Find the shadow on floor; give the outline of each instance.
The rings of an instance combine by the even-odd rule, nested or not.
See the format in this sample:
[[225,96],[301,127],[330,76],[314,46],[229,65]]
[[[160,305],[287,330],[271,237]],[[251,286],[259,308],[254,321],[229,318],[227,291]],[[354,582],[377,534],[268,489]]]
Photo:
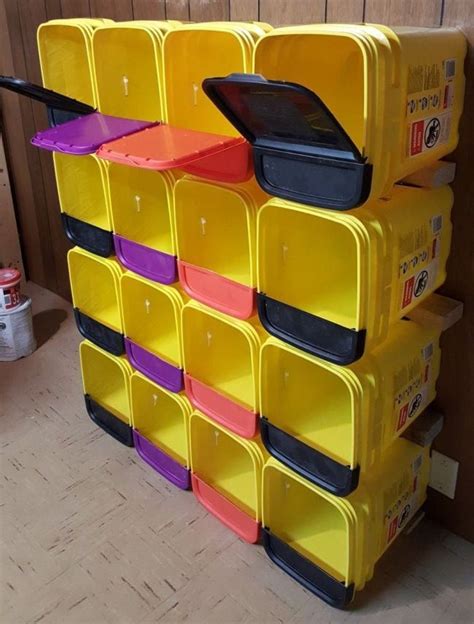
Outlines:
[[[403,601],[407,606],[423,600],[434,601],[443,591],[452,591],[454,595],[465,590],[471,591],[474,584],[471,570],[474,550],[470,544],[462,539],[452,536],[464,556],[460,557],[458,552],[444,545],[444,539],[450,536],[449,532],[430,519],[425,518],[409,535],[403,534],[398,538],[388,554],[382,558],[376,565],[374,578],[370,580],[364,590],[357,594],[350,609],[360,614],[373,612],[375,605],[384,603],[393,606]],[[459,623],[472,620],[459,618]],[[443,579],[442,586],[439,580]]]
[[62,309],[48,309],[50,310],[45,310],[38,313],[33,316],[33,322],[34,332],[37,342],[37,348],[39,348],[57,332],[61,324],[67,317],[67,312]]

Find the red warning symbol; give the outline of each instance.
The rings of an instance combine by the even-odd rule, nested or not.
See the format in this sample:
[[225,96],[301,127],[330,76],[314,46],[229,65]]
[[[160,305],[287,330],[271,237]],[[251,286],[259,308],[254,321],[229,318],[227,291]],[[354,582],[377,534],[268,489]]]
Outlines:
[[411,302],[413,298],[414,287],[415,279],[413,275],[412,277],[407,280],[404,285],[404,289],[402,303],[402,308],[408,306]]
[[423,147],[424,133],[424,119],[413,123],[411,128],[410,147],[410,156],[416,155],[422,152]]
[[407,420],[408,416],[408,408],[409,406],[407,402],[400,410],[397,428],[397,431],[401,429],[405,424]]
[[391,522],[389,526],[388,535],[388,543],[396,536],[398,525],[398,514]]

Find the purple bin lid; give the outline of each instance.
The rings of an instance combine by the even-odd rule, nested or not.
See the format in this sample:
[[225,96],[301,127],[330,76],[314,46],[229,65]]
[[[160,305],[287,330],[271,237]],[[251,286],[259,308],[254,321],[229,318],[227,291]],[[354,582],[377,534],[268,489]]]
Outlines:
[[95,112],[37,133],[30,142],[37,147],[51,151],[55,151],[75,155],[84,155],[96,152],[99,148],[103,144],[158,124],[160,122],[153,122],[134,120],[106,115]]

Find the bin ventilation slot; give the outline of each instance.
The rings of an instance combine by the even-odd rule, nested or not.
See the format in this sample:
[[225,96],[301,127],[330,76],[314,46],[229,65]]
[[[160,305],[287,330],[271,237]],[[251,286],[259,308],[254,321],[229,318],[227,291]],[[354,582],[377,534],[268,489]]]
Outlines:
[[369,195],[372,169],[344,129],[319,97],[313,92],[299,84],[279,81],[267,81],[264,77],[253,75],[233,74],[225,78],[208,78],[203,83],[203,90],[219,109],[252,145],[254,150],[254,166],[257,179],[264,190],[272,195],[312,205],[343,210],[352,208],[363,203]]

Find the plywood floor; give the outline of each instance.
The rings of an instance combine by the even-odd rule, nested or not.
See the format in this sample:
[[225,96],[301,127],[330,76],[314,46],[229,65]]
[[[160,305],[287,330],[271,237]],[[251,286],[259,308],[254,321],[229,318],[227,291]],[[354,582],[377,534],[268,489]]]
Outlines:
[[474,621],[474,547],[426,520],[408,536],[403,536],[377,568],[375,578],[358,597],[351,611],[341,612],[330,609],[274,567],[261,548],[244,544],[198,505],[192,494],[177,490],[140,461],[133,450],[123,447],[94,426],[84,412],[77,353],[78,339],[68,303],[46,291],[30,285],[35,305],[35,321],[41,345],[32,357],[12,364],[0,364],[1,459],[1,624],[132,624],[157,622],[232,623],[382,623],[468,624]]

